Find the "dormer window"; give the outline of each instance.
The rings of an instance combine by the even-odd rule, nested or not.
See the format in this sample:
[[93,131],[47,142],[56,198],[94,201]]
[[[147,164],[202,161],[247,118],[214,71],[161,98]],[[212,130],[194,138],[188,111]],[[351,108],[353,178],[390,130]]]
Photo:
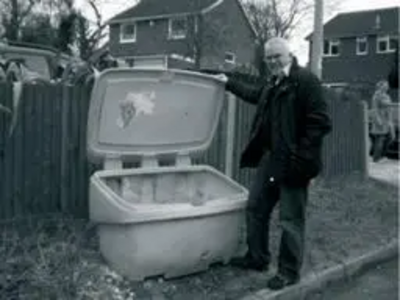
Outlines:
[[169,20],[169,28],[168,35],[169,39],[182,39],[186,38],[187,30],[187,18],[183,17],[181,18],[174,18]]
[[396,51],[396,47],[398,42],[397,38],[393,36],[389,36],[387,35],[385,36],[379,36],[377,39],[377,53],[392,53]]
[[129,43],[136,42],[136,24],[134,23],[124,23],[126,24],[121,24],[120,29],[120,42],[123,43]]
[[329,56],[333,57],[334,56],[339,56],[340,52],[340,42],[337,40],[325,40],[324,43],[324,48],[323,50],[324,56],[330,57]]
[[356,54],[359,55],[364,55],[368,54],[368,41],[367,37],[358,37],[357,39],[356,50]]

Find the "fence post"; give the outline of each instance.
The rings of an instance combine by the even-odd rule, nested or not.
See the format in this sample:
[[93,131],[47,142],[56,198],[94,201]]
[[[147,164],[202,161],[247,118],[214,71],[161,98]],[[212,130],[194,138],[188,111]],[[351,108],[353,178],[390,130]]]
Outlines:
[[12,118],[9,130],[9,137],[11,136],[13,132],[15,127],[18,120],[19,111],[19,107],[22,93],[23,86],[22,82],[16,82],[14,83],[13,84],[13,111]]
[[369,128],[368,124],[369,120],[368,115],[369,117],[367,104],[364,100],[360,102],[360,107],[362,110],[362,115],[363,129],[364,145],[363,149],[364,149],[363,153],[362,153],[364,161],[363,176],[368,179],[369,173]]
[[235,96],[231,93],[228,93],[228,102],[226,132],[227,136],[226,137],[225,160],[225,175],[229,177],[233,177],[233,167],[234,147],[235,139],[236,117],[237,101]]
[[68,136],[69,134],[68,125],[69,127],[69,102],[70,100],[68,96],[70,95],[68,86],[62,86],[62,88],[61,121],[62,130],[61,137],[61,153],[60,157],[61,169],[61,178],[60,195],[61,209],[63,213],[67,207],[68,195],[67,196],[68,189],[67,184],[68,186],[68,172],[69,142]]

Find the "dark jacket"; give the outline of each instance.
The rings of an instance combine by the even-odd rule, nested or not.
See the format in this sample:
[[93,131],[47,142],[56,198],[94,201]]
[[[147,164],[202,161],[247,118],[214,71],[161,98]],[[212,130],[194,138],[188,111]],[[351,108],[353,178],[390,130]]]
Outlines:
[[[248,103],[257,105],[257,110],[253,122],[248,143],[242,155],[240,163],[240,167],[257,167],[263,155],[269,155],[268,170],[266,176],[274,177],[278,181],[282,181],[288,184],[307,184],[310,179],[318,175],[322,168],[322,146],[323,138],[331,129],[331,123],[327,110],[327,104],[324,98],[322,87],[318,78],[307,70],[299,66],[295,59],[288,75],[278,86],[274,86],[271,80],[267,81],[263,85],[253,86],[244,83],[234,77],[230,77],[226,85],[226,89]],[[265,122],[267,117],[272,115],[271,107],[275,107],[274,113],[279,112]]]

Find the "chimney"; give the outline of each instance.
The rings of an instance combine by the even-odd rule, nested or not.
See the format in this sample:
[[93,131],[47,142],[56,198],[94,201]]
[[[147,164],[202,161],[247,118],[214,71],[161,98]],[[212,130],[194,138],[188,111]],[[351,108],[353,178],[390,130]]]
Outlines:
[[375,23],[375,29],[380,29],[381,27],[381,18],[379,14],[376,16]]

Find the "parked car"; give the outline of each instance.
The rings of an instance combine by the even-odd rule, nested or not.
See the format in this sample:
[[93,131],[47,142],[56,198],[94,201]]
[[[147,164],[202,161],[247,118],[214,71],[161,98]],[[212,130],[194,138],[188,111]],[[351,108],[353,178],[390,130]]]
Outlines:
[[54,49],[35,44],[16,42],[8,42],[6,43],[0,43],[0,60],[4,73],[9,70],[8,79],[14,81],[23,79],[49,81],[59,78],[61,73],[70,59],[70,55],[63,54]]

